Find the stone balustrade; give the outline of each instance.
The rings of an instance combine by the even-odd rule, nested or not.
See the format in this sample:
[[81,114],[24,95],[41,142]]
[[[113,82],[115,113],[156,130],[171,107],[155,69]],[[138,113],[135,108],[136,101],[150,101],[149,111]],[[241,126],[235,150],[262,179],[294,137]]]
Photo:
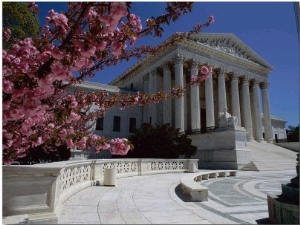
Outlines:
[[61,209],[62,203],[74,194],[81,190],[90,186],[99,185],[103,185],[104,175],[105,168],[116,168],[116,178],[147,175],[160,173],[181,172],[194,172],[198,165],[198,159],[101,159],[99,160],[68,161],[44,164],[11,166],[3,166],[3,216],[8,217],[18,215],[23,215],[27,214],[28,218],[31,223],[57,223],[56,213]]

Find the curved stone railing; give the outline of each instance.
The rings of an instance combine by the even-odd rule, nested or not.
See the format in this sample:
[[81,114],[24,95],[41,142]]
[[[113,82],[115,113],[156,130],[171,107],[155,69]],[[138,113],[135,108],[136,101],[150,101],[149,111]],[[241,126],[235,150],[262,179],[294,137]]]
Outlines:
[[182,188],[184,194],[189,196],[191,201],[207,201],[208,199],[208,188],[201,185],[201,181],[206,180],[213,178],[225,177],[232,176],[236,176],[237,171],[235,170],[215,170],[213,171],[203,171],[193,174],[187,175],[182,177],[181,180],[180,184]]
[[[68,161],[44,164],[40,164],[27,166],[3,166],[3,196],[5,196],[3,200],[3,216],[31,214],[43,214],[39,216],[39,220],[34,222],[54,222],[56,215],[52,212],[57,212],[64,201],[77,192],[90,186],[103,184],[104,176],[104,172],[106,168],[116,168],[116,178],[162,173],[179,172],[195,172],[198,167],[198,159],[100,159],[97,160]],[[43,215],[45,216],[43,221]]]

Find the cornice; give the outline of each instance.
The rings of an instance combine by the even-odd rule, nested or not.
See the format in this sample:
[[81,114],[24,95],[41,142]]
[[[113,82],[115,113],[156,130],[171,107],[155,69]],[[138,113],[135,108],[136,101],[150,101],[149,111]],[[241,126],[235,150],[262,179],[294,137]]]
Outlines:
[[78,84],[72,85],[72,87],[81,89],[98,90],[103,90],[109,92],[118,92],[121,90],[117,87],[112,85],[103,84],[94,82],[92,82],[85,81]]

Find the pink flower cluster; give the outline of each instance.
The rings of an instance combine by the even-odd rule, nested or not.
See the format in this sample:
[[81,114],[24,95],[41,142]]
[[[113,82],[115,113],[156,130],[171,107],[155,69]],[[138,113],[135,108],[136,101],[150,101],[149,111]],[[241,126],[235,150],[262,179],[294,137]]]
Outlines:
[[112,145],[110,150],[113,155],[126,155],[130,149],[130,145],[127,139],[125,138],[114,138],[116,139],[112,139],[111,142]]
[[[105,112],[110,108],[118,105],[122,108],[155,103],[167,98],[183,96],[184,91],[183,87],[175,88],[168,94],[161,92],[154,94],[139,93],[135,95],[121,95],[109,96],[106,92],[102,91],[95,93],[86,93],[80,92],[70,95],[66,87],[71,84],[75,84],[105,67],[115,65],[121,57],[128,59],[132,57],[139,57],[143,54],[149,52],[151,48],[142,47],[135,50],[125,51],[128,42],[132,46],[142,34],[142,24],[139,17],[130,13],[130,3],[120,2],[69,2],[67,13],[60,13],[50,10],[46,20],[47,24],[43,26],[39,37],[33,41],[30,37],[16,43],[8,50],[2,50],[3,62],[3,127],[2,131],[3,137],[3,163],[8,164],[21,157],[25,157],[27,149],[46,143],[54,143],[58,146],[65,143],[71,148],[87,149],[94,146],[97,151],[110,149],[111,153],[123,155],[127,153],[131,147],[128,140],[116,138],[110,141],[104,137],[92,134],[91,128],[93,123],[96,119],[105,116]],[[185,6],[178,3],[172,3],[172,8],[184,10]],[[37,4],[30,4],[30,10],[38,12]],[[10,31],[3,27],[5,37],[10,38]],[[96,105],[100,108],[96,112],[91,112],[91,107]],[[203,79],[208,76],[208,72],[203,70]],[[171,10],[174,14],[178,17],[177,10]],[[155,29],[157,24],[154,25],[148,29]],[[76,77],[72,74],[76,70]]]
[[201,67],[200,72],[200,73],[196,75],[192,75],[190,80],[190,84],[193,85],[199,85],[201,81],[207,80],[212,73],[213,72],[212,67],[209,67],[204,65],[204,66]]

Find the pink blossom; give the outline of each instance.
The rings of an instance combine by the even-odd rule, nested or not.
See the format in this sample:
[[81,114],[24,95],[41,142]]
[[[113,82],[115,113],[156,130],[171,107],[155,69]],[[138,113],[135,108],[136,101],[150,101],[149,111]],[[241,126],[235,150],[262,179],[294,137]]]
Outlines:
[[48,124],[48,127],[53,129],[55,126],[53,123],[49,123],[51,124]]
[[121,53],[123,46],[124,45],[120,42],[113,42],[112,47],[113,48],[112,53],[115,57],[116,58],[118,58]]
[[70,107],[74,109],[75,108],[79,105],[78,104],[76,101],[72,101],[74,102],[71,102]]
[[78,143],[78,148],[83,150],[86,149],[86,145],[87,137],[82,137],[80,141]]
[[67,135],[67,130],[66,129],[62,129],[59,134],[61,139],[65,139]]
[[95,152],[99,152],[99,151],[108,149],[112,146],[111,145],[105,142],[104,142],[100,144],[97,144],[95,147]]
[[106,41],[102,41],[96,46],[97,50],[101,51],[105,49],[107,44],[107,42]]
[[128,140],[124,138],[120,139],[121,138],[114,138],[116,139],[112,139],[111,142],[112,145],[110,149],[111,154],[116,155],[126,155],[130,149],[130,145],[128,145]]
[[191,78],[191,82],[195,82],[197,80],[197,76],[192,75]]
[[4,92],[8,93],[12,93],[13,89],[13,85],[14,87],[13,83],[8,80],[3,80],[3,88]]
[[72,139],[68,139],[67,138],[66,143],[69,148],[74,148],[75,146]]
[[80,115],[77,114],[73,112],[71,112],[70,117],[72,120],[76,121],[80,119]]
[[212,72],[212,67],[209,68],[205,66],[202,66],[201,69],[201,75],[200,80],[202,81],[208,79],[210,75]]

